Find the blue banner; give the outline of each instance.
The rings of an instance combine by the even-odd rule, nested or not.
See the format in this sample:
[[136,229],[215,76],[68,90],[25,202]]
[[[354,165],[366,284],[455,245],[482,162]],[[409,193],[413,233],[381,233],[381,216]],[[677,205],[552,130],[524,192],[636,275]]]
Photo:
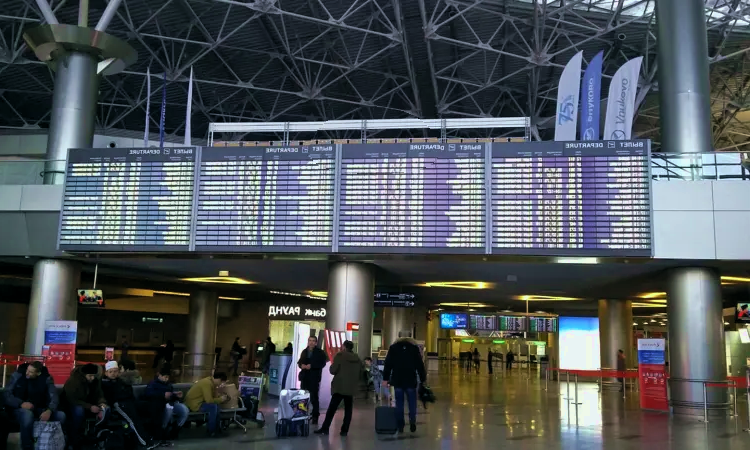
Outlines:
[[589,63],[583,77],[581,93],[581,111],[580,134],[580,140],[599,140],[600,136],[600,119],[601,85],[603,52],[599,52]]
[[163,76],[162,97],[161,107],[160,122],[160,148],[162,149],[164,148],[165,130],[165,125],[166,103],[166,71]]

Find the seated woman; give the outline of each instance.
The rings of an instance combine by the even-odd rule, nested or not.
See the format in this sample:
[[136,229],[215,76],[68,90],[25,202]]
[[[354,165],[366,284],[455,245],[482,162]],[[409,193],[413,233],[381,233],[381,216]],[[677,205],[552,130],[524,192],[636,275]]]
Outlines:
[[128,424],[135,433],[140,445],[148,449],[152,449],[158,447],[159,443],[155,442],[152,437],[148,435],[136,409],[136,401],[133,390],[128,378],[120,379],[120,370],[116,362],[110,361],[105,366],[105,375],[102,380],[102,389],[107,402]]

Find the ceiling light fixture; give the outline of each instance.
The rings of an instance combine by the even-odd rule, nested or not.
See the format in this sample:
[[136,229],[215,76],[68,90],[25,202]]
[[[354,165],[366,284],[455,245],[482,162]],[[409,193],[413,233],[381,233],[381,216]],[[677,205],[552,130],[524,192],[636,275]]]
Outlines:
[[236,277],[227,277],[217,276],[215,277],[207,277],[185,278],[181,279],[181,281],[184,281],[200,283],[206,283],[229,284],[235,284],[246,285],[255,284],[255,282]]
[[324,291],[309,291],[309,296],[315,298],[327,299],[328,295],[328,292]]
[[437,306],[446,307],[456,307],[477,308],[492,308],[496,306],[483,303],[465,302],[445,302],[440,304]]
[[635,321],[633,324],[633,326],[637,326],[638,325]]
[[237,301],[244,300],[244,298],[234,297],[217,297],[220,299],[224,300],[228,300]]
[[727,276],[721,276],[721,281],[724,282],[739,282],[750,283],[750,278],[745,277]]
[[473,289],[486,289],[494,286],[490,283],[475,281],[448,281],[446,282],[427,282],[421,285],[422,287],[441,288]]
[[560,264],[599,264],[599,259],[594,257],[558,257],[560,258],[555,258],[554,262]]
[[666,308],[667,306],[666,304],[653,302],[633,302],[631,307],[638,308]]
[[581,298],[565,297],[558,296],[536,295],[521,295],[513,297],[514,299],[522,301],[573,301],[582,300]]
[[648,299],[663,298],[667,296],[667,292],[646,292],[648,293],[643,293],[638,295],[638,297],[644,299]]
[[190,295],[189,293],[176,292],[164,291],[152,291],[152,296],[155,295],[180,296],[187,297],[191,296]]

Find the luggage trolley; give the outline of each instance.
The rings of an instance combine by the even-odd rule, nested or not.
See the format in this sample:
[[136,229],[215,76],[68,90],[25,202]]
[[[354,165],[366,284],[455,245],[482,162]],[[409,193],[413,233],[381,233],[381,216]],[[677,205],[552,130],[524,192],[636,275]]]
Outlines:
[[240,399],[246,410],[245,419],[255,422],[259,428],[263,428],[265,424],[265,418],[263,413],[259,407],[262,395],[262,388],[265,380],[262,372],[258,371],[245,371],[238,379],[238,388]]

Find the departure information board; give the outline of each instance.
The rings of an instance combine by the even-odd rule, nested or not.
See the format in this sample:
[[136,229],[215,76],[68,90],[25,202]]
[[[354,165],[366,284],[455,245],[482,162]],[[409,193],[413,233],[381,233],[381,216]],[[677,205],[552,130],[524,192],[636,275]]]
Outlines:
[[338,251],[375,253],[396,252],[440,253],[485,253],[485,144],[434,144],[346,144],[342,146],[338,236]]
[[551,317],[529,317],[529,331],[534,332],[557,332],[557,318]]
[[497,325],[497,317],[493,315],[477,315],[471,314],[469,317],[470,327],[469,325],[469,329],[494,331],[498,330]]
[[73,149],[69,151],[58,241],[60,251],[189,251],[193,201],[196,149],[189,147],[129,149],[116,148],[94,149]]
[[649,141],[636,141],[531,142],[519,144],[510,143],[492,146],[492,253],[503,254],[623,256],[652,256]]
[[499,316],[499,331],[519,332],[527,330],[527,318],[522,316]]
[[335,148],[332,144],[288,147],[255,147],[203,148],[201,158],[195,229],[195,251],[246,252],[260,251],[283,252],[291,251],[308,252],[330,252],[333,242]]

